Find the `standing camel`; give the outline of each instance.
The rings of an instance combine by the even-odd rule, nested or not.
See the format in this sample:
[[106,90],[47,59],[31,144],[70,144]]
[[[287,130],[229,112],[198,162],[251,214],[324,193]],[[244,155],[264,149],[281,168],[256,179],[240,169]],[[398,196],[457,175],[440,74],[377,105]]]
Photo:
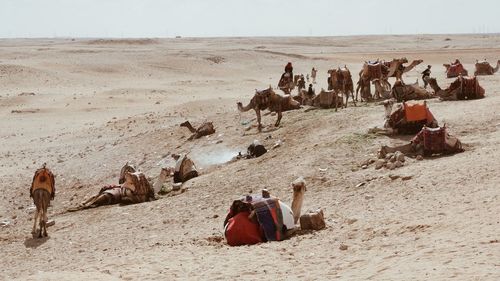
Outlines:
[[241,112],[245,112],[251,109],[254,109],[257,115],[258,129],[260,131],[262,130],[261,117],[260,111],[263,110],[268,109],[272,112],[277,112],[277,120],[275,124],[275,128],[279,126],[282,116],[282,112],[287,110],[298,109],[300,108],[300,103],[292,98],[290,95],[285,95],[284,97],[274,92],[270,85],[269,88],[260,91],[256,90],[256,93],[250,101],[248,105],[243,106],[241,102],[237,103],[238,110]]
[[328,74],[330,75],[329,81],[329,85],[328,90],[333,90],[337,93],[342,93],[346,97],[345,104],[343,102],[343,107],[346,108],[348,103],[349,95],[351,95],[354,105],[356,107],[356,102],[354,98],[354,93],[352,77],[350,71],[345,65],[343,68],[338,67],[337,69],[328,70]]
[[[32,197],[36,207],[36,211],[34,219],[34,223],[32,231],[33,236],[37,235],[39,239],[47,236],[46,222],[47,224],[47,209],[50,203],[50,201],[54,199],[55,193],[55,178],[52,172],[46,167],[46,163],[44,163],[42,167],[35,172],[32,182],[30,190],[30,197]],[[38,236],[36,230],[37,221],[39,222]]]

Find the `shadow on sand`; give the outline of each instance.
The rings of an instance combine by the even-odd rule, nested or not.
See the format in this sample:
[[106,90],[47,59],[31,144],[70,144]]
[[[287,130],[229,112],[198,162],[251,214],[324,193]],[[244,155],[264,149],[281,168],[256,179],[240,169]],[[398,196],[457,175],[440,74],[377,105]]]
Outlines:
[[26,238],[24,242],[25,247],[28,248],[36,249],[38,247],[44,244],[50,237],[46,236],[48,237],[38,238]]

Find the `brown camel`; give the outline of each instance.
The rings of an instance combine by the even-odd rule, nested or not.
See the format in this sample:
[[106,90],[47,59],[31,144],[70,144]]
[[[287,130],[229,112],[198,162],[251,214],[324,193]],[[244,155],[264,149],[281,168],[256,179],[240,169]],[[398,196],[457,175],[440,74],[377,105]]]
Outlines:
[[446,70],[445,70],[447,78],[454,78],[459,76],[460,75],[464,76],[468,76],[468,72],[464,67],[461,62],[457,59],[454,63],[450,64],[443,64]]
[[[32,197],[36,208],[36,212],[34,218],[34,223],[32,231],[32,235],[41,238],[47,236],[47,209],[50,203],[50,201],[54,199],[55,195],[55,178],[53,174],[46,166],[45,162],[42,167],[35,172],[30,189],[30,197]],[[39,222],[39,226],[38,235],[36,230],[37,221]]]
[[372,83],[375,87],[375,92],[373,97],[376,99],[387,99],[391,98],[391,90],[388,89],[383,86],[380,80],[381,79],[374,79],[372,82]]
[[385,109],[385,122],[383,128],[377,128],[377,127],[369,129],[369,133],[373,133],[387,135],[394,135],[398,134],[405,135],[412,135],[417,133],[425,126],[430,128],[434,128],[438,126],[438,122],[428,108],[426,102],[420,103],[404,103],[398,104],[396,108],[393,111],[393,106],[394,102],[391,98],[383,102]]
[[381,63],[378,59],[374,62],[365,62],[359,74],[359,79],[357,83],[356,94],[356,101],[358,98],[358,92],[361,91],[361,96],[362,100],[368,101],[372,99],[371,91],[370,86],[370,82],[376,79],[382,80],[382,85],[389,90],[391,86],[387,80],[387,76],[389,72],[389,68],[382,62]]
[[86,200],[77,207],[68,209],[68,211],[75,211],[98,207],[99,206],[115,204],[134,204],[155,200],[154,190],[150,185],[144,174],[136,171],[135,167],[127,162],[122,168],[119,177],[119,185],[112,185],[101,188],[98,194]]
[[355,107],[356,106],[356,102],[354,97],[354,93],[352,77],[350,72],[346,65],[342,68],[338,67],[337,69],[328,70],[329,78],[328,82],[329,82],[328,90],[333,90],[337,93],[342,93],[346,98],[345,103],[342,102],[344,108],[346,108],[348,103],[349,95],[351,96]]
[[338,107],[342,107],[342,96],[339,96],[334,90],[330,91],[326,91],[323,89],[321,89],[320,93],[313,97],[312,102],[312,106],[320,108],[324,108],[327,109],[331,108],[335,108],[336,112]]
[[407,67],[403,65],[409,61],[404,57],[400,59],[394,59],[390,62],[384,62],[384,63],[389,70],[387,77],[395,77],[397,82],[398,81],[402,80],[402,76],[403,74],[408,72],[418,65],[424,61],[420,59],[416,60],[413,60]]
[[475,68],[476,69],[474,73],[475,76],[480,75],[492,75],[498,71],[500,67],[500,60],[497,61],[497,64],[495,68],[494,68],[485,60],[483,61],[476,61]]
[[385,158],[388,153],[394,153],[398,151],[402,152],[404,155],[412,157],[418,156],[447,155],[465,151],[464,150],[460,141],[456,137],[449,134],[446,127],[430,128],[425,127],[407,144],[394,147],[382,146],[378,153],[378,158]]
[[278,88],[283,91],[285,95],[290,95],[295,86],[293,79],[290,74],[285,72],[286,73],[283,73],[278,83]]
[[180,124],[181,127],[187,127],[193,134],[187,139],[190,140],[197,139],[202,137],[203,136],[209,135],[215,133],[215,129],[212,122],[205,122],[200,126],[196,129],[195,129],[188,120]]
[[260,111],[263,110],[268,109],[272,112],[276,112],[278,117],[275,126],[278,127],[280,123],[282,116],[283,111],[291,110],[300,108],[300,103],[295,100],[289,95],[282,96],[274,92],[271,86],[268,87],[270,88],[259,91],[255,90],[257,91],[250,101],[249,104],[243,107],[242,103],[240,102],[237,103],[238,110],[241,112],[245,112],[251,109],[255,110],[257,116],[258,128],[260,132],[262,128]]
[[413,84],[405,84],[401,81],[396,81],[390,93],[392,97],[396,99],[397,102],[402,102],[410,100],[417,100],[430,99],[436,97],[432,93],[428,91],[425,88],[418,86],[418,79],[417,82]]
[[434,78],[428,78],[429,84],[434,91],[437,96],[442,100],[447,101],[471,99],[477,99],[484,98],[485,94],[485,90],[479,84],[476,76],[470,78],[459,76],[455,81],[451,83],[447,89],[441,89],[437,83],[437,80]]

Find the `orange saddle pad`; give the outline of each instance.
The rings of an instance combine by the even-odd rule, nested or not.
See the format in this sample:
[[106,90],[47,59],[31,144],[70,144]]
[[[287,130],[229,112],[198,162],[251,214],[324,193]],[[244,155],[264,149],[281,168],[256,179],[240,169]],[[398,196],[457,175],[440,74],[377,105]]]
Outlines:
[[404,107],[406,120],[410,122],[412,121],[416,121],[427,120],[427,106],[424,104],[417,103],[413,104],[404,103]]

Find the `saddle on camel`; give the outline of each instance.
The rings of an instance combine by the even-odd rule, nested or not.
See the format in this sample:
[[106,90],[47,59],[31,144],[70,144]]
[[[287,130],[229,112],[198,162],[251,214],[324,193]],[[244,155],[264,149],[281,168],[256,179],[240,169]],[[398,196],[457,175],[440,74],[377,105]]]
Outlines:
[[193,161],[185,154],[173,154],[171,155],[176,161],[176,165],[174,171],[174,179],[173,177],[174,184],[181,183],[183,183],[199,175],[195,165]]
[[99,206],[117,204],[135,204],[155,200],[154,190],[145,176],[142,172],[137,172],[135,167],[131,165],[127,162],[121,170],[119,181],[119,185],[107,185],[100,189],[98,194],[86,200],[77,207],[68,209],[68,211],[74,211],[97,207]]
[[445,125],[444,127],[433,128],[423,127],[421,131],[411,140],[409,144],[394,147],[382,146],[378,154],[378,158],[385,158],[388,153],[394,153],[398,150],[407,156],[420,156],[447,155],[462,152],[464,151],[461,143],[456,137],[449,134]]
[[37,222],[39,223],[38,236],[39,238],[47,236],[47,210],[51,200],[53,200],[55,196],[55,178],[52,172],[46,166],[45,162],[42,167],[35,172],[30,189],[30,197],[32,197],[36,208],[34,219],[34,223],[32,231],[34,237],[37,233],[36,228]]
[[383,129],[376,128],[368,130],[371,133],[377,133],[387,135],[401,134],[406,135],[410,134],[415,134],[421,130],[425,126],[431,128],[438,127],[438,123],[429,109],[425,100],[423,103],[417,102],[412,103],[406,102],[397,105],[397,106],[393,111],[392,108],[393,102],[389,100],[384,102],[386,113],[385,121]]
[[446,68],[446,72],[447,78],[454,78],[459,76],[460,75],[467,76],[468,74],[468,72],[464,67],[463,65],[457,58],[454,63],[450,64],[444,64],[442,65]]
[[[450,93],[455,96],[457,100],[461,100],[480,99],[485,97],[485,90],[480,86],[476,76],[472,77],[464,77],[460,75],[455,81],[451,83],[445,91],[446,93]],[[444,100],[448,98],[446,95],[442,95],[440,98]]]
[[293,191],[293,199],[291,208],[275,197],[271,196],[267,190],[262,190],[262,195],[248,195],[233,202],[227,215],[224,221],[224,234],[229,246],[250,245],[268,241],[280,241],[286,239],[295,232],[297,223],[299,219],[311,222],[310,215],[302,219],[300,215],[304,196],[306,189],[304,180],[301,177],[292,183]]

